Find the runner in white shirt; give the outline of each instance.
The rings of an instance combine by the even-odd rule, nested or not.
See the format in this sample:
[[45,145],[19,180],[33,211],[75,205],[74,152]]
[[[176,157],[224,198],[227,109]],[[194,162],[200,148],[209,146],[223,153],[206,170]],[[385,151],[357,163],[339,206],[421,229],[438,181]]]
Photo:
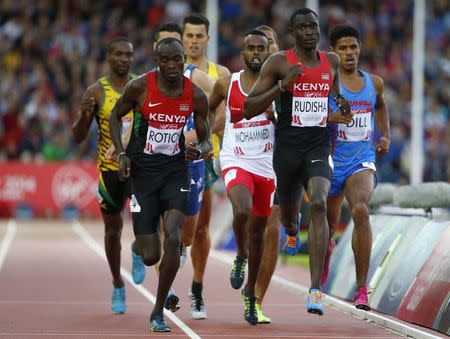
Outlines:
[[[274,177],[272,165],[274,130],[272,107],[268,108],[267,113],[256,116],[249,120],[244,119],[243,106],[247,95],[258,77],[262,65],[269,55],[268,40],[263,31],[253,30],[245,34],[243,48],[241,55],[245,63],[244,70],[220,79],[215,83],[209,102],[211,112],[215,111],[222,101],[226,101],[226,110],[225,117],[216,116],[216,125],[220,125],[220,121],[225,120],[225,127],[222,148],[219,155],[221,168],[229,198],[233,207],[233,225],[238,249],[230,277],[230,281],[233,288],[238,289],[242,286],[244,279],[245,266],[248,258],[249,268],[247,283],[241,293],[245,304],[245,320],[255,326],[258,321],[255,306],[255,286],[262,258],[264,233],[268,217],[270,214],[274,191]],[[247,233],[251,235],[247,243]]]

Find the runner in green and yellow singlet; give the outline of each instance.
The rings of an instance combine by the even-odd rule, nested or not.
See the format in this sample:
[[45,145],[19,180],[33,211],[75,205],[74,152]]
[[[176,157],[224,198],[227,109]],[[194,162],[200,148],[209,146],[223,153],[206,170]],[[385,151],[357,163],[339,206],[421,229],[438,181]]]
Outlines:
[[[76,142],[81,143],[87,136],[94,117],[98,126],[98,156],[97,165],[99,172],[99,184],[98,197],[105,227],[105,234],[104,238],[106,255],[113,279],[112,310],[114,314],[122,314],[126,311],[124,282],[120,273],[121,245],[120,241],[123,224],[121,213],[129,191],[127,182],[118,181],[118,162],[106,159],[106,153],[111,144],[111,140],[109,128],[109,116],[116,102],[119,98],[126,84],[131,78],[129,73],[133,59],[133,45],[126,37],[116,37],[109,43],[106,58],[109,65],[109,75],[103,77],[87,88],[82,97],[80,108],[72,128],[73,135]],[[132,121],[132,111],[124,117],[122,123],[124,130]]]

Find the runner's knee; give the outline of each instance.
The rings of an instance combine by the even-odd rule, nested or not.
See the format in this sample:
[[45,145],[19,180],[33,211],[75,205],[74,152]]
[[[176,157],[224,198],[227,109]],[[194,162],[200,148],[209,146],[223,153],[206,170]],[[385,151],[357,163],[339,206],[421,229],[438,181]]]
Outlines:
[[234,216],[236,220],[239,224],[245,224],[249,218],[251,214],[251,208],[242,207],[239,207],[235,208]]
[[150,266],[154,265],[160,261],[161,255],[159,250],[141,250],[141,257],[143,261],[146,266]]
[[355,225],[360,225],[358,224],[363,223],[369,219],[369,210],[367,205],[363,202],[358,202],[353,206],[352,211],[352,217],[354,221]]
[[327,211],[326,200],[326,198],[322,197],[318,196],[320,197],[311,197],[310,201],[310,205],[311,213],[325,215]]

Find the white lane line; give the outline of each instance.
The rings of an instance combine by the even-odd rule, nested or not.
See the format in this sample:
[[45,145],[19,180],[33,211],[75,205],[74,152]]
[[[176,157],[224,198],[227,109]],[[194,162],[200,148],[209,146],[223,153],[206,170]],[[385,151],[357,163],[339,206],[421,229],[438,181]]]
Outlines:
[[15,236],[17,229],[17,227],[15,221],[11,219],[8,223],[7,225],[7,229],[4,237],[0,246],[0,272],[2,268],[7,255],[12,242]]
[[[106,261],[107,261],[106,256],[104,252],[103,247],[97,243],[94,239],[86,230],[81,224],[78,220],[73,220],[72,227],[76,234],[98,255]],[[156,301],[156,297],[150,292],[141,285],[134,284],[132,277],[130,272],[125,269],[126,268],[121,267],[121,273],[126,280],[139,292],[148,300],[154,305]],[[175,315],[170,311],[164,309],[164,314],[171,320],[187,335],[191,338],[196,339],[202,338],[196,333]]]
[[[329,295],[326,295],[324,302],[343,312],[360,319],[364,319],[374,323],[382,327],[396,332],[404,336],[416,338],[433,339],[438,339],[442,337],[431,334],[383,316],[373,312],[368,312],[354,308],[354,305]],[[271,281],[280,287],[296,294],[301,294],[302,296],[308,293],[309,289],[304,286],[274,274]],[[210,256],[219,261],[228,265],[233,265],[234,257],[226,253],[211,249]]]

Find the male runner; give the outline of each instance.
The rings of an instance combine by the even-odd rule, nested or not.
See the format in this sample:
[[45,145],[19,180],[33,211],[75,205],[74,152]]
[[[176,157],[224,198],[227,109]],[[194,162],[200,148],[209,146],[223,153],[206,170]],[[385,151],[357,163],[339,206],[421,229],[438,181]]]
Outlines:
[[[214,192],[212,187],[219,177],[215,172],[214,167],[213,160],[211,159],[205,162],[205,187],[200,212],[194,234],[191,250],[191,256],[194,272],[193,279],[189,295],[192,301],[191,306],[191,312],[194,319],[205,319],[207,315],[202,295],[203,281],[207,260],[211,246],[211,240],[209,234],[209,226],[211,217],[212,203]],[[206,48],[209,38],[208,32],[209,28],[209,22],[207,18],[199,14],[193,14],[186,17],[183,22],[183,44],[185,48],[187,56],[187,63],[193,64],[199,69],[205,72],[214,81],[230,74],[229,70],[225,67],[211,62],[205,56]],[[214,134],[212,136],[214,151],[214,157],[218,157],[219,147],[218,136]],[[214,117],[210,114],[210,123],[213,124]]]
[[[351,115],[343,116],[339,113],[329,115],[329,125],[333,147],[334,174],[327,202],[327,214],[331,240],[339,222],[342,202],[345,195],[351,209],[354,226],[352,241],[352,248],[354,253],[357,283],[354,299],[357,308],[369,311],[370,307],[368,301],[367,274],[369,269],[372,240],[368,205],[376,183],[375,170],[375,148],[373,144],[374,125],[375,121],[382,135],[376,149],[380,153],[388,153],[390,142],[390,130],[388,109],[383,97],[383,90],[384,86],[382,78],[365,72],[358,68],[360,49],[359,31],[355,27],[348,25],[340,25],[333,28],[330,32],[330,49],[340,55],[340,86],[351,107]],[[322,275],[322,284],[326,280],[329,270],[329,260],[335,243],[330,240],[324,268]],[[330,99],[331,112],[338,111],[334,99]]]
[[[264,114],[253,117],[250,121],[246,121],[242,113],[244,101],[254,84],[257,78],[262,65],[269,55],[268,46],[268,39],[262,31],[252,30],[245,34],[243,48],[241,55],[245,63],[243,70],[220,79],[215,83],[209,102],[211,113],[225,100],[226,110],[225,127],[222,148],[220,152],[220,162],[227,192],[233,208],[233,227],[238,249],[230,280],[232,287],[236,289],[241,287],[244,279],[243,275],[235,276],[234,271],[236,266],[244,267],[248,256],[249,268],[247,284],[241,292],[245,306],[244,319],[254,326],[257,322],[255,287],[263,252],[263,239],[267,220],[270,214],[274,190],[274,184],[272,164],[272,153],[275,129],[272,121]],[[250,236],[247,242],[247,232]]]
[[[160,259],[161,253],[159,231],[160,216],[163,220],[164,234],[164,254],[161,260],[156,302],[150,318],[151,330],[158,332],[171,331],[163,316],[163,305],[179,267],[180,241],[180,230],[185,220],[185,212],[188,203],[190,179],[185,158],[191,161],[209,153],[212,148],[209,139],[208,112],[206,95],[187,78],[183,76],[184,50],[180,41],[173,38],[167,38],[160,41],[155,48],[155,58],[158,68],[143,75],[129,82],[111,114],[110,120],[111,136],[119,157],[119,174],[122,179],[130,176],[132,196],[130,206],[136,240],[133,247],[133,252],[140,256],[147,267],[156,264]],[[120,133],[120,119],[129,109],[134,109],[133,131],[125,154]],[[194,122],[199,142],[198,147],[184,144],[183,128],[191,112],[194,112]]]
[[273,163],[277,181],[277,195],[283,223],[288,236],[287,245],[295,248],[299,237],[297,222],[304,187],[307,193],[310,203],[311,224],[309,229],[308,244],[310,260],[311,285],[307,300],[307,312],[323,315],[323,307],[321,301],[320,282],[329,234],[326,216],[326,200],[332,176],[332,165],[329,133],[326,127],[328,111],[328,97],[330,92],[335,96],[342,112],[346,114],[350,113],[349,106],[339,91],[338,72],[339,57],[334,53],[329,53],[317,50],[320,34],[318,15],[309,8],[301,8],[291,15],[288,28],[295,41],[295,45],[293,49],[276,53],[267,60],[254,87],[245,101],[244,116],[249,119],[263,112],[272,101],[278,98],[280,107],[277,125]]
[[[116,37],[109,43],[106,57],[109,67],[109,74],[101,78],[87,88],[82,97],[80,108],[72,128],[73,137],[77,143],[81,143],[86,137],[93,119],[96,119],[98,127],[98,156],[97,165],[99,172],[99,187],[98,196],[105,229],[104,241],[107,260],[113,277],[112,310],[114,314],[122,314],[126,311],[124,282],[120,273],[121,251],[121,245],[120,241],[123,224],[121,213],[126,198],[129,193],[128,183],[119,181],[117,162],[109,160],[104,156],[111,144],[108,120],[112,109],[122,93],[124,86],[131,78],[129,73],[133,58],[133,45],[126,37]],[[124,128],[131,124],[132,118],[132,112],[130,112],[121,120]]]
[[[255,293],[256,295],[256,308],[258,319],[258,323],[271,323],[271,319],[263,314],[262,307],[263,299],[270,283],[271,278],[275,270],[277,264],[279,249],[281,225],[281,220],[278,202],[275,195],[271,213],[268,220],[266,230],[264,236],[264,250],[258,277],[257,280]],[[264,32],[268,39],[269,45],[269,53],[273,54],[279,51],[278,36],[276,32],[270,27],[266,25],[260,25],[256,29]]]

